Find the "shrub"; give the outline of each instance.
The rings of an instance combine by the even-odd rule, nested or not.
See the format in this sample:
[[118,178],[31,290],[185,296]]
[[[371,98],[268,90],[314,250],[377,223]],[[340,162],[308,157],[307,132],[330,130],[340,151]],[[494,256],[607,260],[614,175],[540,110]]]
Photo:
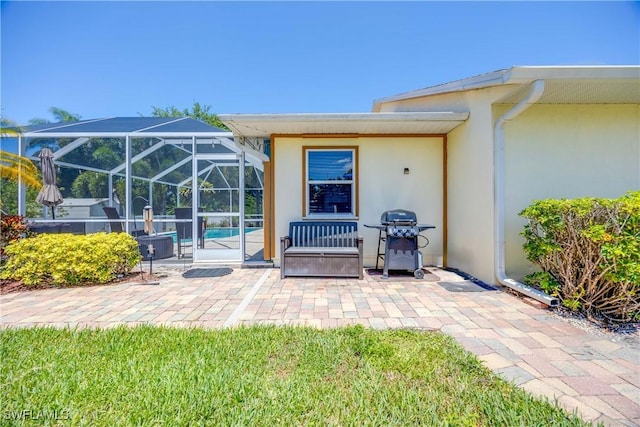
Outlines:
[[0,215],[0,256],[3,260],[5,257],[5,247],[10,243],[21,238],[29,236],[33,234],[29,231],[25,217],[18,215]]
[[93,283],[106,283],[121,275],[130,272],[141,259],[137,243],[134,238],[125,233],[97,233],[86,235],[56,234],[43,234],[13,242],[7,246],[6,251],[9,257],[0,274],[0,278],[18,280],[27,285],[47,283],[57,286],[64,286]]
[[613,321],[640,321],[640,192],[631,192],[618,199],[585,198],[572,200],[544,200],[535,202],[519,214],[529,221],[522,233],[526,240],[524,248],[528,259],[541,267],[542,272],[527,276],[526,282],[558,297],[566,308],[584,313],[588,316],[599,314]]

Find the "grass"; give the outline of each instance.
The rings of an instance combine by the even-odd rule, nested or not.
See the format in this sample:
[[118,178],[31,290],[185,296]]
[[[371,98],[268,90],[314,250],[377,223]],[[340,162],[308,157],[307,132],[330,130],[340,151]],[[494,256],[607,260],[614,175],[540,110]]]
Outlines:
[[396,426],[419,425],[485,426],[582,426],[584,422],[553,404],[533,397],[524,391],[492,374],[475,356],[465,351],[450,337],[439,333],[403,330],[375,331],[358,326],[327,330],[297,327],[258,326],[219,330],[187,329],[142,326],[134,328],[120,327],[105,330],[38,328],[1,330],[0,336],[1,425],[36,425],[49,424],[105,426],[124,425],[225,425],[277,426],[286,425]]

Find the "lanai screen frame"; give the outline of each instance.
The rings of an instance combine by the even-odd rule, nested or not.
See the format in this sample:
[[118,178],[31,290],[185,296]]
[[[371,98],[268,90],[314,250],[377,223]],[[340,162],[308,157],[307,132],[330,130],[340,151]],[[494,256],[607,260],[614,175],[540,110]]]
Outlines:
[[[107,174],[109,178],[109,203],[113,206],[113,176],[125,176],[125,199],[127,208],[123,218],[127,232],[131,232],[132,210],[133,206],[132,179],[147,181],[151,188],[154,183],[161,183],[179,188],[186,185],[190,182],[197,187],[198,175],[196,164],[199,146],[220,144],[231,153],[219,155],[220,161],[235,161],[240,168],[239,208],[241,232],[244,236],[244,198],[245,194],[244,175],[245,161],[260,171],[264,171],[264,162],[269,160],[266,155],[248,146],[236,143],[232,132],[213,127],[188,117],[172,118],[128,117],[116,117],[112,118],[31,126],[26,127],[18,136],[18,150],[21,155],[28,157],[26,151],[28,141],[35,138],[46,139],[71,138],[72,142],[54,152],[54,165]],[[192,162],[192,177],[177,183],[162,181],[162,177],[171,172],[172,168],[159,171],[150,178],[133,175],[132,164],[168,144],[179,144],[187,146],[191,143],[190,152],[181,163]],[[79,147],[90,142],[93,138],[119,138],[124,140],[125,159],[123,163],[109,170],[57,161],[61,157]],[[133,156],[131,151],[132,147],[132,140],[138,138],[157,138],[159,142]],[[21,184],[18,196],[18,210],[21,215],[26,214],[26,189]],[[110,123],[125,129],[108,130]],[[193,235],[197,235],[197,221],[193,221]],[[197,216],[197,205],[192,206],[194,210],[193,217]],[[264,192],[264,182],[257,176]],[[60,218],[54,222],[66,222]],[[34,161],[39,159],[31,157]]]

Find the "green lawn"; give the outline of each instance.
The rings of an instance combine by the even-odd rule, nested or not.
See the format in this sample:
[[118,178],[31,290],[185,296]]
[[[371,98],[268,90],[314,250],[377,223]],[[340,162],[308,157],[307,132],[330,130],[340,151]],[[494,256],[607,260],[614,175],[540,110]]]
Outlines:
[[473,426],[484,425],[507,426],[530,425],[579,426],[585,423],[554,405],[535,398],[495,376],[449,337],[438,333],[401,330],[375,331],[356,326],[329,330],[294,327],[256,327],[215,330],[145,327],[120,327],[106,330],[37,328],[0,331],[0,370],[2,425],[39,425],[46,424],[106,426],[126,425],[221,425],[269,426],[298,425],[384,426],[431,425]]

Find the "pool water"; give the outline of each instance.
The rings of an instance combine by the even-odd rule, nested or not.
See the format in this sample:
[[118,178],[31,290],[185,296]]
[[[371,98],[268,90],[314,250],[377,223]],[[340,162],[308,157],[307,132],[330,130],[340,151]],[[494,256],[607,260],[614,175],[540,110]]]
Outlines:
[[[236,227],[223,228],[207,229],[205,232],[205,239],[212,239],[233,237],[239,235],[239,228]],[[174,243],[177,243],[177,234],[175,231],[164,234],[172,237]],[[246,227],[245,232],[247,233],[261,229],[262,228],[256,228]],[[184,239],[185,242],[192,240],[190,239]]]

